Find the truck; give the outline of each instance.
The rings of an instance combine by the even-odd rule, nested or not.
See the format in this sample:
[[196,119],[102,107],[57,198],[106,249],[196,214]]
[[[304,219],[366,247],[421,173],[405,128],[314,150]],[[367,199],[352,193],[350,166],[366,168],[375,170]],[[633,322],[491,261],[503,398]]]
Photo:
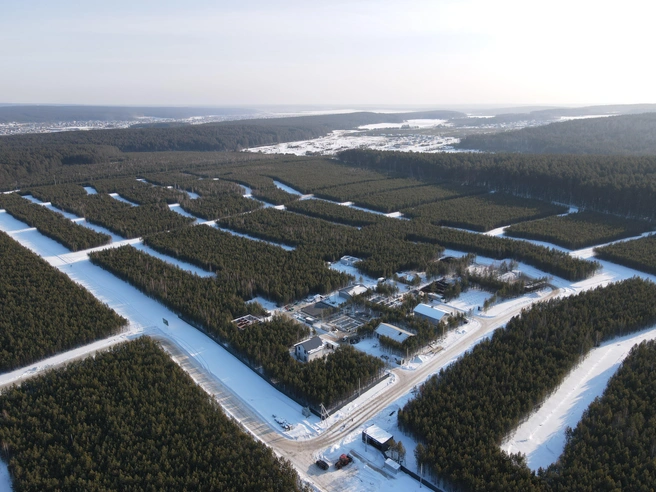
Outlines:
[[335,468],[338,470],[346,466],[352,462],[353,460],[351,456],[346,454],[342,454],[339,458],[337,462],[335,464]]

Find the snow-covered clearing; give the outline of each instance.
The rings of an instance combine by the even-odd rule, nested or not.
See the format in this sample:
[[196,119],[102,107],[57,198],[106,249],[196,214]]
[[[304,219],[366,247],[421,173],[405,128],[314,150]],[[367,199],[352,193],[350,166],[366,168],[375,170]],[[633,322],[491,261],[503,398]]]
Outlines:
[[574,428],[581,419],[584,412],[595,398],[602,395],[609,380],[615,373],[634,345],[646,340],[656,339],[656,326],[640,332],[614,339],[592,350],[588,355],[570,374],[554,394],[545,401],[543,405],[512,433],[504,443],[502,449],[511,453],[521,452],[526,455],[527,464],[534,471],[541,467],[545,468],[556,461],[563,452],[565,444],[565,431],[567,427]]
[[115,200],[123,202],[135,207],[139,205],[126,199],[122,197],[117,193],[109,193],[109,196],[115,199]]
[[87,193],[88,194],[92,195],[93,194],[97,194],[97,190],[93,187],[89,186],[85,186],[84,188]]
[[305,155],[309,153],[316,153],[324,155],[332,155],[343,150],[354,148],[366,148],[378,150],[387,150],[423,152],[437,152],[453,150],[449,147],[460,140],[456,138],[433,135],[412,134],[408,133],[371,136],[356,130],[336,130],[326,136],[310,140],[291,142],[267,146],[249,148],[245,151],[272,154],[286,154]]
[[273,181],[273,182],[275,186],[284,191],[291,194],[296,195],[302,196],[303,194],[297,190],[294,189],[276,180]]
[[448,120],[440,119],[411,119],[400,123],[378,123],[359,126],[358,129],[363,130],[393,129],[401,129],[403,126],[410,127],[410,129],[421,129],[432,128],[446,124]]
[[196,225],[205,222],[205,220],[197,217],[187,212],[177,203],[173,204],[168,205],[168,206],[170,210],[179,214],[183,216],[195,219],[195,223]]

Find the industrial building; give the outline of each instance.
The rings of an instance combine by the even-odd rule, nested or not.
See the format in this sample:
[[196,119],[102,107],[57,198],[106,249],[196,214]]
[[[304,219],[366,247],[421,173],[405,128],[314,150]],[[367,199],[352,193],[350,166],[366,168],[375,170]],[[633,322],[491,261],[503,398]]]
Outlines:
[[354,266],[357,262],[361,261],[360,258],[355,257],[346,255],[347,256],[343,256],[340,260],[340,264],[341,263],[347,266]]
[[263,321],[263,319],[249,314],[233,320],[231,321],[236,325],[238,329],[243,330],[249,326],[253,324],[259,323]]
[[358,295],[365,293],[368,289],[367,287],[362,284],[356,284],[351,286],[350,286],[340,290],[339,292],[339,296],[348,300]]
[[410,337],[414,336],[414,334],[393,325],[386,323],[382,323],[376,328],[375,333],[377,338],[380,338],[381,336],[385,336],[397,342],[401,343]]
[[362,430],[362,441],[366,444],[370,445],[383,452],[387,451],[393,438],[391,434],[374,424]]
[[438,324],[444,317],[450,314],[437,308],[423,303],[415,307],[414,312],[413,310],[415,316],[421,319],[424,319],[433,324]]

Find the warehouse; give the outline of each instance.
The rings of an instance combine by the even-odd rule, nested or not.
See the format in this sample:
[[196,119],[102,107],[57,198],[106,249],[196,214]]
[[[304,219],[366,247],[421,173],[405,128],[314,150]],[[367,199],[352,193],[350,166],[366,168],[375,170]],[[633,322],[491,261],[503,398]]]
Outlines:
[[369,289],[362,284],[356,284],[345,288],[339,291],[339,296],[348,300],[358,295],[365,293]]
[[414,336],[414,334],[393,325],[386,323],[382,323],[376,328],[375,333],[377,338],[380,338],[381,336],[385,336],[397,342],[402,343],[408,338]]
[[420,319],[424,319],[433,324],[437,324],[446,316],[448,316],[448,313],[437,308],[426,304],[420,304],[414,308],[414,315]]

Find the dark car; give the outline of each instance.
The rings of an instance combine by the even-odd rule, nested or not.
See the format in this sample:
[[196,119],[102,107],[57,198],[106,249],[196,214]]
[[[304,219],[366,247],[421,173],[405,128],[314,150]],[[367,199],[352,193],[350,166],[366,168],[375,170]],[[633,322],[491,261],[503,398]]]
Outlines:
[[323,470],[327,470],[328,469],[330,465],[325,461],[321,459],[320,459],[316,461],[316,465]]

